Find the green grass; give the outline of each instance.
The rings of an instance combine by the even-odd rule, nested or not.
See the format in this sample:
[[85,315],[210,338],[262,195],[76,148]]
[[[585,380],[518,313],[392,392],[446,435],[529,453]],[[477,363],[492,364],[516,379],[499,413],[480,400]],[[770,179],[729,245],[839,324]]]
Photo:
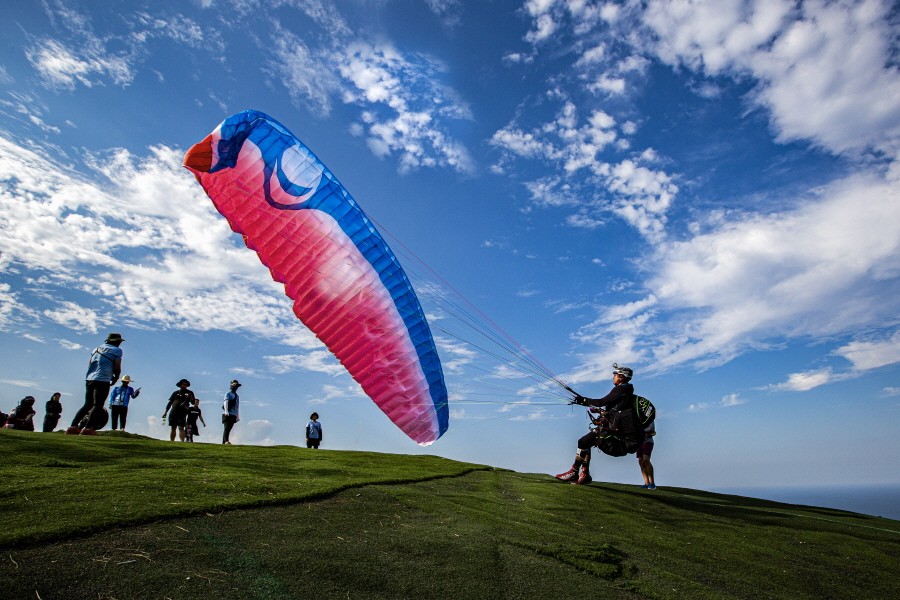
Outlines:
[[5,523],[0,544],[0,598],[161,598],[272,599],[303,598],[660,598],[895,598],[900,577],[900,522],[835,510],[796,506],[677,488],[661,488],[653,492],[617,484],[568,485],[545,476],[504,471],[432,457],[299,449],[176,444],[123,435],[91,438],[3,431],[0,500]]

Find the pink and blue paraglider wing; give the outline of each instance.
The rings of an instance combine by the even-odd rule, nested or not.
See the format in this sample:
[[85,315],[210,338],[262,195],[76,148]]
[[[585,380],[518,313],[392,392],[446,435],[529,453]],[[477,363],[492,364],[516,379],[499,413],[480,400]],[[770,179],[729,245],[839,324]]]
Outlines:
[[183,164],[193,172],[218,210],[270,270],[273,278],[284,284],[296,315],[328,347],[368,395],[395,424],[418,444],[431,444],[448,429],[449,415],[446,387],[434,340],[418,299],[404,271],[383,238],[343,186],[304,144],[270,116],[254,111],[246,111],[230,117],[187,153]]

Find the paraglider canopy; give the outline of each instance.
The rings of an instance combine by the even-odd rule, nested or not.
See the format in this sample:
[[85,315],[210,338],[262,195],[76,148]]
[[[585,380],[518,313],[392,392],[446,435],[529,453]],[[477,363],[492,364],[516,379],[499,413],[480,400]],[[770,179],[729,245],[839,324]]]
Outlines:
[[393,252],[351,195],[308,147],[274,119],[259,111],[245,111],[229,117],[185,155],[184,166],[193,172],[217,209],[269,269],[273,278],[284,284],[296,315],[332,352],[375,403],[402,431],[419,444],[431,444],[447,430],[449,423],[447,391],[433,336],[413,287]]

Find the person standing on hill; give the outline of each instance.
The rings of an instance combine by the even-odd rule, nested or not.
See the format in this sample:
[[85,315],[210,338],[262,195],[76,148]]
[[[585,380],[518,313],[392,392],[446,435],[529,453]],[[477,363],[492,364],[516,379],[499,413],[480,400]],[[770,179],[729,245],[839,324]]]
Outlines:
[[43,432],[52,432],[56,427],[62,415],[63,409],[62,405],[60,401],[61,395],[58,391],[57,393],[52,394],[51,399],[46,402],[45,407],[45,414],[43,422]]
[[656,489],[654,477],[654,469],[650,460],[655,442],[654,437],[656,434],[654,421],[644,431],[644,440],[639,449],[637,450],[636,455],[644,482],[643,488],[651,490]]
[[224,426],[223,439],[223,444],[231,444],[229,439],[231,431],[235,423],[239,421],[239,396],[236,390],[242,385],[236,380],[230,381],[230,390],[225,396],[223,404],[223,410],[222,421]]
[[[613,368],[613,388],[604,398],[592,399],[577,394],[574,400],[575,404],[592,407],[590,411],[595,412],[599,410],[622,411],[630,408],[634,400],[634,387],[630,382],[633,375],[633,370],[627,367],[620,367],[614,363]],[[597,444],[599,432],[595,429],[578,439],[575,461],[568,471],[554,476],[558,479],[584,485],[592,481],[589,469],[592,447]]]
[[110,333],[107,337],[105,343],[94,349],[90,357],[87,372],[85,377],[86,385],[85,403],[77,412],[67,433],[95,433],[94,429],[105,425],[106,419],[101,417],[101,413],[105,413],[104,405],[111,387],[119,380],[123,351],[118,347],[125,341],[119,333]]
[[185,435],[185,442],[192,442],[195,435],[199,435],[197,423],[198,418],[205,428],[206,426],[205,420],[203,418],[201,409],[199,407],[200,399],[194,397],[193,404],[187,408]]
[[140,391],[140,387],[136,390],[129,385],[132,380],[130,376],[127,375],[122,378],[121,386],[113,388],[109,401],[112,425],[112,430],[117,430],[119,422],[121,423],[121,431],[125,430],[127,416],[130,399],[139,397]]
[[188,407],[193,404],[195,398],[193,391],[187,388],[192,384],[186,379],[182,379],[175,385],[179,388],[171,395],[164,412],[161,418],[165,419],[167,414],[169,415],[170,437],[170,441],[174,441],[177,428],[180,441],[184,442],[185,438],[185,428],[187,412]]
[[318,420],[319,416],[317,412],[313,412],[310,416],[310,420],[306,427],[306,447],[311,448],[318,449],[323,437],[322,425]]

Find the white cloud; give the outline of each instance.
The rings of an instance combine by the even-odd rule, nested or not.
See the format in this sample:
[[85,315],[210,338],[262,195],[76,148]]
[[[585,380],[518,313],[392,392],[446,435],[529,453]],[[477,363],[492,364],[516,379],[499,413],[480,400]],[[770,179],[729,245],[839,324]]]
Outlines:
[[[671,176],[661,170],[651,168],[644,163],[658,162],[657,152],[647,148],[637,156],[612,163],[601,158],[601,153],[621,139],[616,130],[618,124],[612,116],[601,110],[593,110],[584,122],[580,122],[574,102],[566,101],[554,120],[525,131],[511,124],[493,133],[489,143],[503,152],[497,171],[506,172],[506,164],[514,157],[539,159],[557,166],[561,175],[524,181],[534,206],[573,206],[577,211],[566,218],[567,223],[575,227],[592,228],[604,223],[603,214],[615,214],[637,229],[646,238],[654,243],[664,240],[668,212],[678,192],[678,187]],[[625,122],[620,130],[634,133],[635,129],[633,122]]]
[[[0,214],[0,270],[18,269],[35,275],[15,295],[0,288],[0,325],[7,329],[16,319],[30,321],[48,319],[75,329],[94,331],[106,324],[131,320],[152,323],[158,327],[205,331],[213,329],[245,332],[306,349],[321,347],[292,314],[281,285],[273,282],[253,252],[245,248],[181,164],[182,151],[164,147],[151,148],[148,156],[138,157],[123,150],[85,157],[96,172],[109,180],[104,184],[94,183],[45,157],[0,137],[0,199],[6,209]],[[24,295],[39,297],[47,306],[42,312],[21,310]],[[87,293],[92,300],[59,302],[63,290]]]
[[324,349],[303,354],[268,356],[263,357],[275,374],[282,374],[298,370],[304,370],[322,373],[336,377],[346,374],[345,369],[329,351]]
[[56,341],[61,347],[67,350],[75,351],[79,351],[84,349],[85,347],[79,343],[64,339],[60,339]]
[[831,368],[825,368],[812,371],[789,374],[787,381],[772,386],[773,389],[802,392],[810,390],[835,381],[836,377]]
[[427,5],[436,15],[440,17],[443,24],[447,27],[455,27],[461,23],[460,6],[460,0],[426,0]]
[[[0,329],[7,329],[12,323],[15,315],[25,308],[20,306],[15,294],[11,290],[10,284],[4,283],[0,283]],[[2,263],[0,263],[0,272],[2,272]]]
[[427,167],[447,166],[463,173],[472,172],[474,164],[467,150],[444,130],[442,123],[445,119],[471,119],[470,109],[459,100],[452,89],[440,84],[440,75],[446,68],[435,60],[425,56],[404,55],[391,45],[386,43],[376,44],[358,42],[340,46],[335,52],[336,67],[346,85],[342,100],[364,107],[363,120],[369,147],[378,156],[398,155],[401,172]]
[[217,55],[224,55],[225,45],[219,33],[213,28],[201,24],[183,15],[178,14],[166,16],[154,15],[141,12],[136,14],[135,30],[132,34],[132,39],[143,44],[148,40],[155,37],[167,38],[192,48],[205,48]]
[[[446,375],[462,374],[467,366],[473,363],[478,359],[478,355],[469,344],[458,339],[451,339],[445,334],[435,334],[435,343],[442,358],[442,366]],[[432,323],[432,328],[434,332],[444,331],[444,325]],[[463,339],[467,338],[459,336]]]
[[725,396],[718,402],[702,402],[689,404],[687,408],[688,412],[702,412],[710,409],[721,408],[728,408],[746,403],[746,400],[742,399],[736,392]]
[[283,28],[279,28],[272,42],[273,59],[270,68],[284,84],[295,105],[308,107],[314,112],[327,117],[331,110],[331,98],[340,91],[340,84],[329,63],[330,51],[325,56],[314,54],[302,40]]
[[548,418],[548,412],[544,409],[536,409],[531,411],[524,414],[517,415],[508,419],[511,421],[535,421],[544,420]]
[[900,362],[900,331],[896,331],[889,337],[885,339],[861,340],[852,342],[835,350],[835,354],[843,357],[850,361],[854,369],[860,371],[870,370]]
[[134,73],[127,57],[108,54],[92,45],[77,51],[71,49],[58,40],[46,39],[38,42],[26,50],[26,57],[39,74],[49,86],[73,90],[78,83],[90,87],[108,77],[116,85],[127,85],[132,81]]
[[[181,14],[151,15],[145,12],[123,13],[116,15],[127,24],[125,32],[96,34],[91,19],[75,9],[60,2],[44,3],[45,12],[57,31],[59,39],[47,38],[32,40],[26,51],[27,58],[47,86],[54,88],[73,90],[79,85],[90,87],[111,83],[118,86],[127,86],[135,79],[137,66],[152,52],[151,41],[165,39],[193,49],[202,48],[216,57],[223,56],[225,49],[224,41],[216,29],[208,24],[201,24]],[[155,72],[160,79],[163,74]]]
[[233,444],[255,445],[262,446],[274,446],[276,443],[272,436],[274,429],[272,422],[264,419],[259,419],[247,420],[243,417],[232,430],[229,436],[229,440]]
[[352,384],[342,387],[329,384],[323,385],[321,389],[322,391],[319,397],[310,400],[308,404],[313,405],[326,404],[333,400],[343,400],[349,398],[366,398],[361,386],[354,382]]
[[656,52],[662,60],[713,75],[750,75],[759,83],[751,99],[770,110],[771,120],[780,140],[808,139],[836,153],[859,152],[872,147],[896,158],[900,143],[900,106],[895,99],[900,96],[900,72],[890,63],[894,33],[889,18],[892,3],[879,0],[830,2],[821,0],[798,3],[787,0],[759,0],[750,2],[708,0],[692,2],[650,2],[643,19],[656,35]]
[[61,301],[55,309],[45,310],[44,315],[52,321],[67,327],[74,329],[82,329],[95,334],[101,326],[106,324],[99,317],[96,311],[89,308],[83,307],[71,301]]
[[[680,364],[693,364],[701,368],[723,363],[744,352],[795,338],[818,339],[880,329],[900,315],[900,193],[891,181],[861,174],[833,183],[781,213],[762,215],[733,215],[710,222],[709,231],[685,240],[659,245],[655,259],[643,261],[645,299],[605,308],[598,319],[578,332],[579,341],[602,343],[604,350],[584,357],[582,366],[571,375],[572,381],[597,380],[597,368],[614,360],[647,361],[653,370],[665,370]],[[895,363],[898,359],[898,333],[885,338],[863,340],[846,344],[834,352],[861,370]],[[839,376],[822,371],[816,377],[804,376],[784,385],[794,387]]]
[[720,406],[724,407],[728,407],[737,406],[746,403],[746,400],[743,399],[736,393],[725,395],[720,402]]
[[647,283],[665,310],[690,312],[680,332],[670,332],[669,347],[659,345],[654,352],[661,366],[745,349],[769,339],[840,334],[889,322],[900,312],[895,286],[886,284],[900,276],[900,228],[898,191],[888,182],[861,175],[830,185],[813,198],[784,213],[765,216],[752,215],[722,224],[712,232],[660,247],[655,272]]

